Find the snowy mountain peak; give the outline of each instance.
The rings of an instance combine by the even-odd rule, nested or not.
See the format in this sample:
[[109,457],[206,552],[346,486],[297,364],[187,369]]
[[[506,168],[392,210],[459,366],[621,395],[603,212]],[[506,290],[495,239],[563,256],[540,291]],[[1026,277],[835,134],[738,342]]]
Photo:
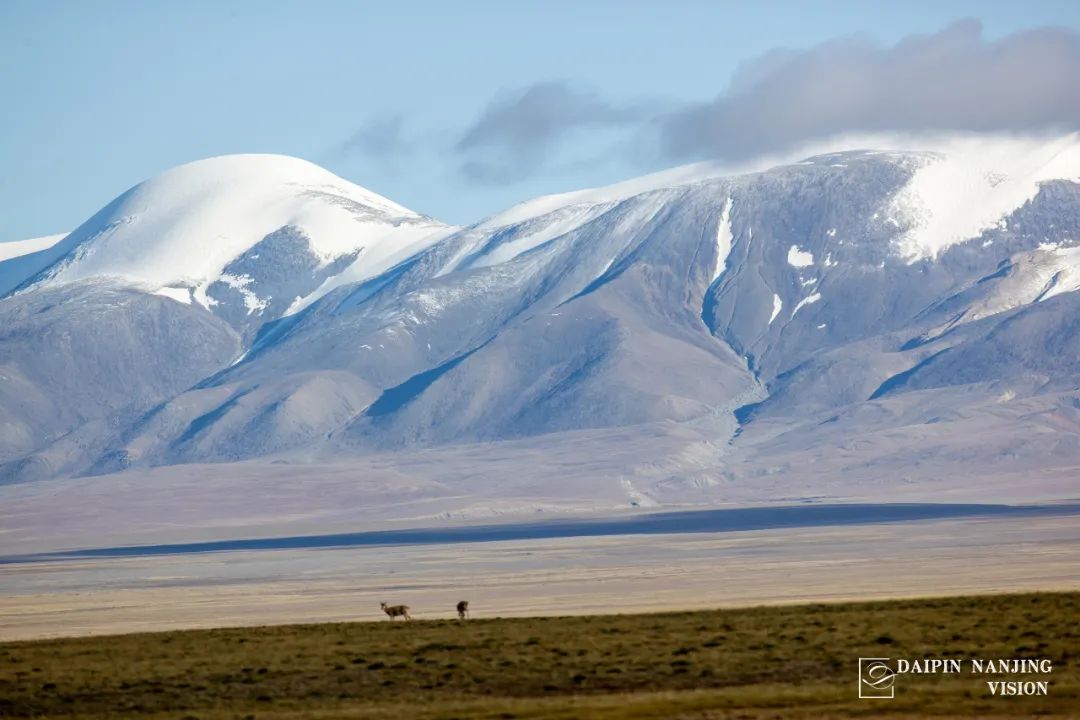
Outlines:
[[942,151],[921,154],[917,159],[917,167],[910,181],[894,198],[890,210],[897,224],[907,228],[899,242],[899,252],[911,261],[935,257],[954,244],[978,237],[985,231],[997,226],[1016,210],[1035,197],[1041,183],[1053,180],[1080,180],[1080,137],[1074,134],[1050,141],[1017,138],[969,139],[950,142]]
[[532,226],[538,230],[527,242],[516,236],[514,248],[490,247],[480,262],[487,264],[508,259],[537,246],[633,197],[705,184],[727,183],[744,187],[767,177],[785,177],[801,167],[837,176],[850,175],[858,165],[892,165],[902,170],[906,180],[897,186],[872,220],[885,225],[891,238],[892,254],[909,262],[937,258],[950,247],[979,237],[986,231],[994,228],[1038,194],[1041,184],[1055,180],[1080,181],[1080,134],[1074,133],[1050,139],[996,135],[952,135],[922,138],[872,136],[846,141],[842,150],[833,150],[828,144],[783,158],[764,158],[739,167],[728,167],[716,162],[703,162],[659,172],[607,186],[534,198],[487,218],[473,227],[481,233],[494,233],[503,228]]
[[315,293],[332,276],[347,270],[353,281],[380,271],[406,248],[414,252],[423,239],[437,234],[444,226],[301,159],[276,155],[233,155],[206,159],[173,168],[128,190],[65,238],[54,250],[60,258],[32,281],[33,285],[61,285],[97,277],[237,316],[263,315],[273,303],[278,314],[299,299]]
[[0,262],[22,257],[49,249],[66,237],[68,233],[63,233],[22,240],[4,242],[0,243]]

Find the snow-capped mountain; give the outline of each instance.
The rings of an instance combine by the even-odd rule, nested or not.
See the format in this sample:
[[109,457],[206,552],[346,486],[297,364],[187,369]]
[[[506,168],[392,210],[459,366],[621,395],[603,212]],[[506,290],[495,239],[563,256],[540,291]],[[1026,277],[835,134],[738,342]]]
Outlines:
[[339,282],[352,282],[376,275],[445,234],[447,228],[307,162],[295,158],[267,155],[239,155],[214,158],[177,167],[128,190],[59,242],[48,247],[53,262],[24,282],[26,287],[56,287],[88,280],[104,280],[207,308],[242,330],[253,329],[293,307],[308,304]]
[[25,240],[0,243],[0,297],[12,291],[28,278],[33,276],[56,260],[60,253],[51,250],[68,234],[64,233]]
[[528,481],[531,494],[561,472],[579,480],[552,493],[594,493],[600,485],[634,503],[727,499],[782,484],[805,495],[827,494],[839,479],[917,483],[984,471],[1062,470],[1080,462],[1080,347],[1076,324],[1080,284],[1080,139],[1070,136],[1053,140],[967,138],[915,149],[845,150],[732,176],[703,164],[604,188],[533,200],[465,228],[447,228],[296,159],[243,155],[191,163],[131,189],[54,246],[50,265],[27,274],[0,304],[0,410],[2,471],[9,481],[192,463],[247,461],[357,463],[359,458],[394,457],[399,468],[418,452],[448,453],[440,478],[483,474],[475,468],[497,456],[501,474],[516,462],[545,464],[548,480]]

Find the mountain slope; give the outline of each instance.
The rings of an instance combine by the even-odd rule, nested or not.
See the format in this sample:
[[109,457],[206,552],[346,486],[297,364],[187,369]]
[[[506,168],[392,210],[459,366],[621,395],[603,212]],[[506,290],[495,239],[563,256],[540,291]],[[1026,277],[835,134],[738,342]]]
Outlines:
[[[155,181],[120,199],[62,242],[68,255],[0,305],[37,293],[106,282],[132,293],[181,295],[186,307],[238,332],[237,356],[211,364],[186,387],[161,386],[162,400],[137,416],[117,418],[78,452],[48,439],[11,452],[11,469],[61,453],[65,472],[106,473],[153,466],[255,459],[331,463],[453,445],[476,448],[473,461],[510,444],[603,448],[612,436],[666,449],[670,458],[614,456],[606,470],[589,467],[635,503],[718,499],[784,481],[811,491],[830,477],[800,466],[799,458],[850,478],[882,472],[921,478],[957,473],[1000,458],[1062,466],[1077,459],[1073,408],[1080,381],[1073,317],[1080,279],[1080,141],[1073,136],[1052,141],[966,140],[918,150],[851,150],[731,177],[700,166],[601,189],[530,201],[468,228],[448,229],[379,199],[320,179],[319,171],[273,159],[283,174],[251,189],[230,173],[251,158],[200,162],[174,172],[228,180]],[[204,227],[220,227],[223,239],[196,262],[180,257],[191,242],[199,250]],[[926,423],[974,435],[936,449],[927,445]]]
[[209,313],[154,295],[94,282],[54,288],[34,289],[0,303],[0,480],[50,477],[79,467],[88,453],[101,452],[101,443],[124,424],[137,421],[138,416],[155,404],[182,391],[231,360],[239,351],[240,341],[234,330]]

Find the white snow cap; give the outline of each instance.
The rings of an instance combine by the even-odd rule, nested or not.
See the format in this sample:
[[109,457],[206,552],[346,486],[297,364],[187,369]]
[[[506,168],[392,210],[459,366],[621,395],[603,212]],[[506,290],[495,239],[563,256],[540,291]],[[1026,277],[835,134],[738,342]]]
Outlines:
[[1058,179],[1080,180],[1080,134],[1071,134],[1057,139],[971,136],[926,144],[930,152],[921,155],[919,166],[909,183],[893,198],[887,220],[907,228],[899,240],[898,250],[909,262],[935,257],[952,245],[979,237],[983,232],[998,225],[1009,215],[1036,196],[1041,182]]
[[58,234],[23,240],[0,242],[0,262],[34,253],[52,247],[66,237],[66,233]]
[[68,236],[62,243],[71,252],[45,282],[59,284],[95,277],[113,278],[153,292],[172,287],[192,288],[195,300],[206,305],[205,287],[221,277],[224,266],[283,225],[297,227],[309,237],[311,250],[326,263],[363,247],[362,260],[368,264],[444,227],[372,192],[351,183],[307,161],[279,155],[230,155],[189,163],[167,171],[128,190]]

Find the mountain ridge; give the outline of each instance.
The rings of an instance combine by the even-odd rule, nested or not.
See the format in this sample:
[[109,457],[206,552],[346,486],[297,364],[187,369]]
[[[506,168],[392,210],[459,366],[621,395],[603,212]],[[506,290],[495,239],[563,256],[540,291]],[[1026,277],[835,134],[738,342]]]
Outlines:
[[[28,440],[0,457],[0,472],[10,482],[72,474],[132,472],[157,466],[277,459],[290,462],[350,462],[370,454],[444,447],[484,447],[579,432],[600,435],[618,429],[680,439],[679,461],[621,460],[605,472],[637,503],[696,497],[718,502],[777,458],[798,454],[829,467],[815,446],[866,457],[851,468],[852,477],[893,457],[895,476],[910,473],[910,457],[954,473],[968,450],[933,451],[908,427],[912,413],[949,420],[959,432],[980,426],[986,461],[1041,452],[1054,463],[1072,463],[1080,366],[1072,344],[1080,254],[1080,142],[1070,136],[1050,142],[963,140],[951,155],[941,149],[836,151],[765,170],[728,176],[702,165],[605,188],[531,200],[466,228],[448,228],[414,214],[396,214],[426,234],[387,234],[388,247],[366,267],[344,242],[336,259],[294,252],[315,242],[290,230],[275,216],[194,284],[186,309],[215,317],[212,346],[235,354],[183,388],[161,387],[96,431],[90,422],[58,421],[45,442]],[[115,284],[78,268],[78,256],[0,302],[72,303],[51,295],[80,283]],[[1012,412],[1026,402],[1043,408],[1023,421]],[[868,445],[844,450],[855,427]],[[155,294],[144,274],[131,293]],[[0,404],[13,423],[23,410]],[[937,194],[956,186],[955,204]],[[1048,451],[1046,427],[1058,437]],[[274,256],[273,273],[258,263]],[[918,394],[921,412],[908,404]]]

